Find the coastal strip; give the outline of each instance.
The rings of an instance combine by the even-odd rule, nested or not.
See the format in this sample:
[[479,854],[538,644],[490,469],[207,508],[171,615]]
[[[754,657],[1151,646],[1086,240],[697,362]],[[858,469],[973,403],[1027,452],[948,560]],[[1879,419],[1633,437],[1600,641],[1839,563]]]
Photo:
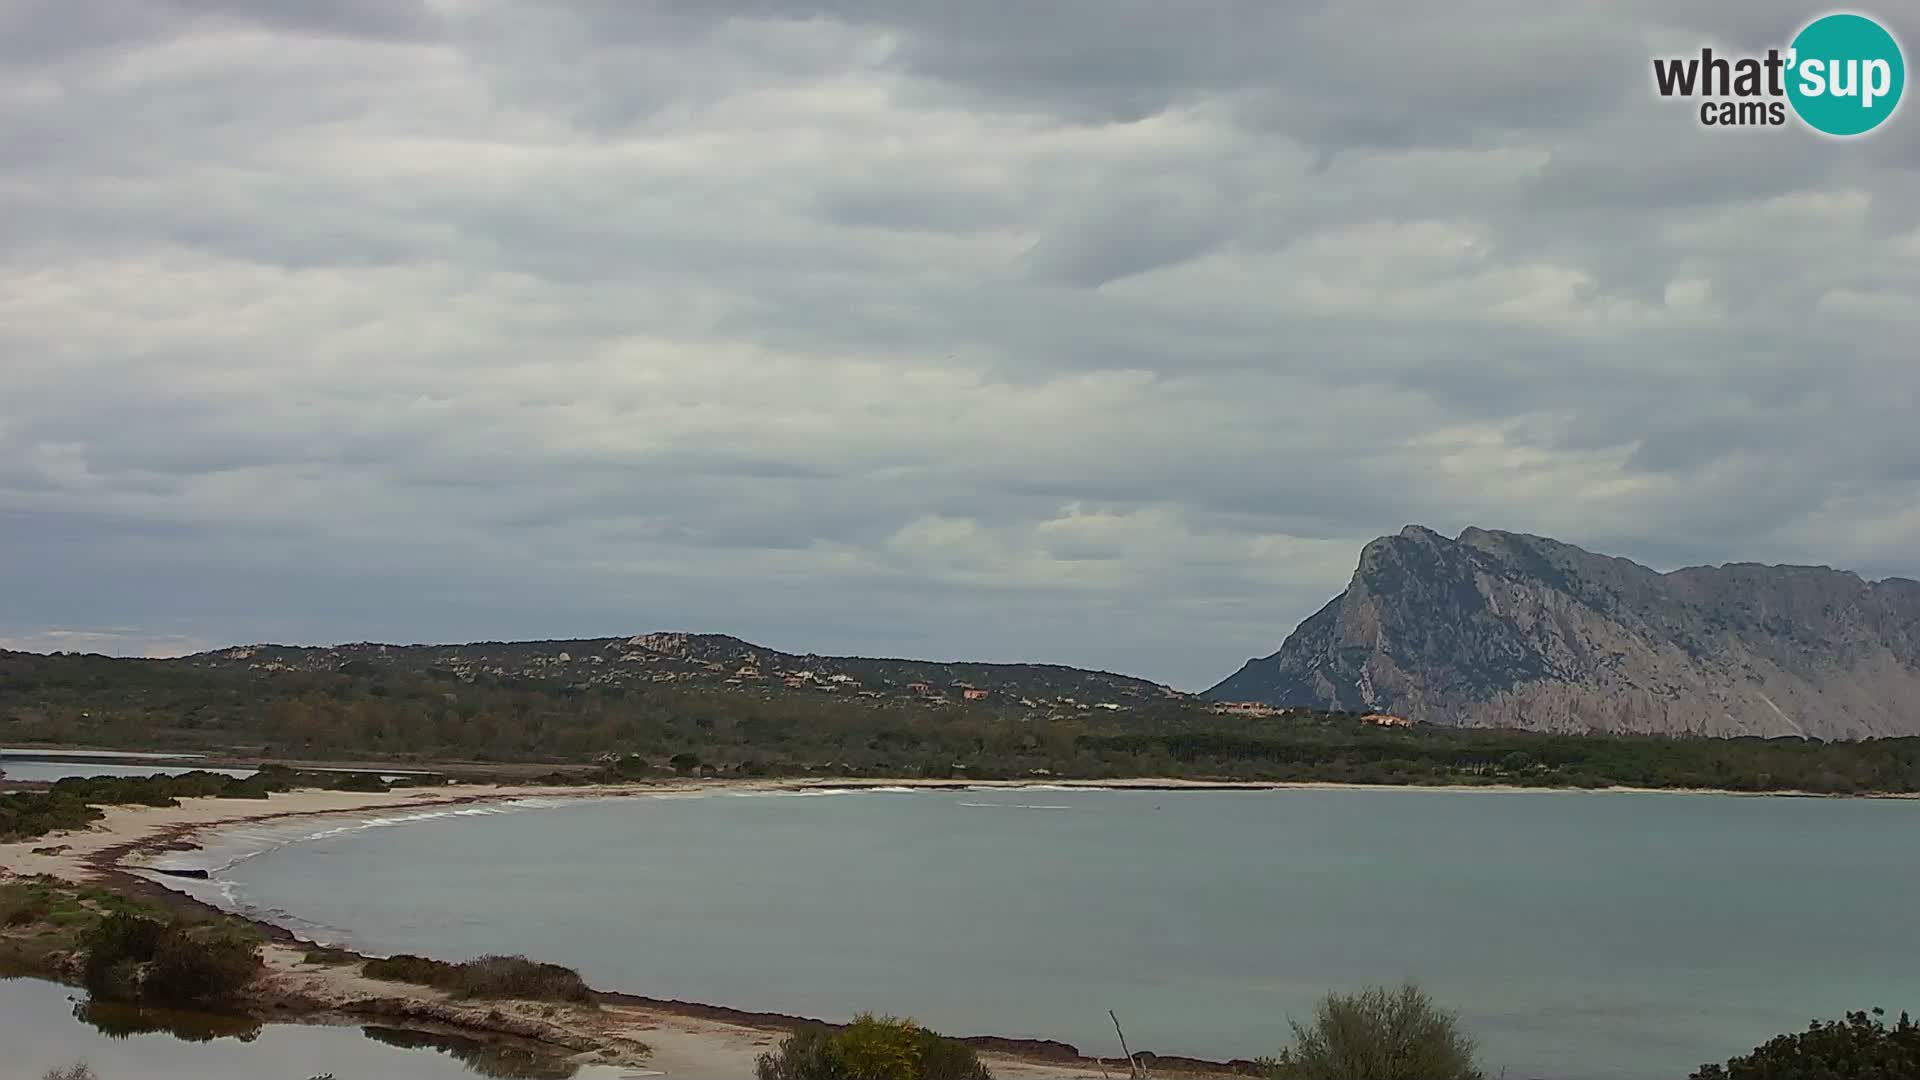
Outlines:
[[[559,1007],[551,1003],[454,1000],[431,987],[367,978],[360,970],[367,957],[343,949],[318,950],[285,927],[249,917],[261,935],[264,970],[245,1003],[263,1019],[286,1021],[352,1016],[449,1026],[480,1033],[532,1040],[563,1050],[580,1062],[637,1067],[689,1080],[733,1080],[752,1075],[755,1060],[809,1018],[601,990],[595,1008]],[[472,784],[375,792],[300,790],[272,795],[270,809],[229,799],[191,798],[171,807],[109,806],[101,820],[84,830],[0,845],[0,879],[45,875],[73,885],[89,885],[212,914],[234,916],[161,882],[139,860],[199,848],[198,838],[221,829],[298,819],[428,810],[533,798],[566,800],[712,791],[780,792],[1044,786],[1007,783],[675,780],[594,787]],[[1126,1070],[1117,1059],[1089,1058],[1065,1042],[964,1035],[999,1077],[1014,1080],[1093,1080]],[[1158,1070],[1203,1077],[1235,1075],[1234,1064],[1144,1054]],[[1179,782],[1049,784],[1054,787],[1220,790],[1224,788],[1272,789],[1274,784],[1227,785]]]

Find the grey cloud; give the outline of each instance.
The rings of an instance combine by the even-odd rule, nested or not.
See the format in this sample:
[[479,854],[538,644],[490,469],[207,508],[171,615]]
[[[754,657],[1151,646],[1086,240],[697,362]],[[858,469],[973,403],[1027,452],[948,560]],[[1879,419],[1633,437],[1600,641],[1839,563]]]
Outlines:
[[331,0],[325,3],[310,3],[303,0],[153,0],[184,13],[217,16],[290,31],[345,35],[355,37],[413,39],[432,35],[442,23],[429,0]]
[[197,31],[237,26],[372,39],[419,39],[433,34],[440,23],[427,0],[331,0],[325,3],[307,3],[300,0],[101,0],[80,4],[56,0],[13,0],[0,15],[0,53],[15,62],[39,66],[92,57],[134,44],[151,45],[177,41]]
[[97,4],[79,6],[59,0],[16,0],[0,11],[0,53],[16,64],[41,64],[79,54],[97,53],[138,40],[171,37],[190,29],[163,5],[140,0],[105,0]]
[[[1766,45],[1805,14],[1788,4],[1645,4],[1634,13],[1487,2],[1393,14],[1325,4],[566,3],[267,5],[156,2],[9,6],[0,72],[0,516],[0,639],[94,632],[140,640],[560,637],[680,626],[737,632],[784,648],[1074,661],[1200,686],[1277,640],[1343,584],[1360,543],[1406,524],[1522,528],[1662,565],[1744,558],[1850,563],[1872,573],[1915,572],[1912,302],[1920,287],[1920,132],[1909,105],[1885,133],[1841,145],[1789,130],[1716,137],[1647,89],[1649,43]],[[239,27],[272,51],[213,47]]]

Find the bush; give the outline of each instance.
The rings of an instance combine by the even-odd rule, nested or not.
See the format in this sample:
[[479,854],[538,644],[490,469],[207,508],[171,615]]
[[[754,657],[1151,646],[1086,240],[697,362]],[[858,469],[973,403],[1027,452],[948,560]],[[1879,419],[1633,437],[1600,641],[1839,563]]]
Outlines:
[[756,1064],[756,1080],[991,1080],[991,1075],[971,1047],[928,1030],[908,1020],[863,1015],[839,1031],[814,1025],[795,1031],[777,1050],[761,1056]]
[[1884,1010],[1874,1009],[1871,1016],[1864,1012],[1849,1012],[1843,1021],[1813,1022],[1805,1032],[1778,1036],[1746,1055],[1730,1059],[1725,1065],[1707,1064],[1691,1075],[1690,1080],[1816,1080],[1844,1077],[1865,1080],[1892,1080],[1920,1076],[1920,1026],[1903,1013],[1891,1028],[1883,1021]]
[[151,960],[165,927],[161,922],[121,912],[104,916],[82,940],[86,955],[83,975],[85,984],[93,994],[114,1000],[129,1000],[136,996],[139,966]]
[[923,1031],[920,1052],[920,1076],[925,1080],[991,1080],[992,1074],[979,1060],[973,1048],[964,1043]]
[[920,1076],[920,1029],[906,1021],[862,1015],[835,1035],[830,1044],[837,1058],[845,1064],[847,1075],[861,1080],[917,1080]]
[[232,997],[253,980],[260,967],[255,948],[251,943],[230,938],[210,940],[193,936],[176,926],[162,936],[143,984],[143,997],[159,1001],[212,1002]]
[[522,956],[486,956],[457,965],[404,953],[390,958],[368,960],[361,970],[369,978],[404,982],[438,988],[455,997],[585,1002],[593,1001],[593,991],[576,971],[559,965],[533,962]]
[[387,981],[404,982],[419,985],[435,985],[445,978],[443,971],[453,966],[445,963],[409,954],[401,954],[391,957],[368,960],[362,967],[362,973],[368,978]]
[[796,1031],[784,1041],[777,1050],[760,1056],[756,1068],[756,1080],[849,1080],[851,1075],[835,1051],[832,1031],[824,1027],[810,1026]]
[[593,992],[576,971],[559,965],[533,962],[522,956],[488,956],[457,966],[460,981],[454,989],[457,996],[481,998],[504,998],[555,1001],[586,1002],[593,1000]]
[[43,1080],[98,1080],[97,1074],[83,1061],[71,1064],[63,1068],[59,1067],[48,1069],[43,1075]]
[[105,915],[81,940],[86,952],[84,981],[91,994],[104,1000],[168,1003],[205,1003],[222,1001],[237,995],[257,975],[260,965],[252,941],[224,934],[220,926],[195,926],[179,919],[166,923],[121,911]]
[[1455,1016],[1436,1007],[1416,986],[1406,985],[1396,991],[1376,986],[1352,995],[1332,993],[1319,1002],[1312,1027],[1291,1023],[1296,1043],[1278,1057],[1261,1063],[1271,1080],[1482,1080],[1483,1074],[1473,1060],[1473,1042],[1458,1031]]

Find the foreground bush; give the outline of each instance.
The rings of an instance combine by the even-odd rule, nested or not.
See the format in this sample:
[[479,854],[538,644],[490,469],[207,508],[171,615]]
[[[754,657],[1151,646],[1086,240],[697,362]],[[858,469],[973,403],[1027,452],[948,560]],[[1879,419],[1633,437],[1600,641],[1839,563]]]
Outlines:
[[203,1004],[232,999],[252,981],[261,968],[253,941],[219,924],[196,925],[180,919],[164,922],[125,912],[107,913],[80,941],[86,952],[83,980],[91,993],[104,1000],[172,1004]]
[[1805,1032],[1778,1036],[1750,1053],[1730,1060],[1724,1065],[1703,1065],[1689,1080],[1825,1080],[1843,1078],[1850,1080],[1903,1080],[1920,1076],[1920,1026],[1903,1013],[1891,1028],[1883,1021],[1884,1010],[1874,1009],[1871,1016],[1864,1012],[1849,1012],[1843,1021],[1813,1022]]
[[1353,994],[1330,994],[1319,1003],[1311,1027],[1292,1022],[1295,1044],[1276,1058],[1261,1062],[1271,1080],[1482,1080],[1483,1074],[1474,1061],[1472,1041],[1458,1031],[1456,1017],[1437,1007],[1416,986],[1408,985],[1397,990],[1375,987]]
[[794,1032],[776,1051],[760,1056],[756,1069],[757,1080],[991,1080],[991,1073],[980,1061],[971,1046],[943,1037],[907,1020],[862,1015],[841,1030],[812,1025]]
[[456,997],[581,1002],[593,1001],[593,991],[576,971],[556,964],[537,963],[521,956],[485,956],[469,962],[454,964],[406,954],[366,961],[361,970],[366,977],[436,987]]

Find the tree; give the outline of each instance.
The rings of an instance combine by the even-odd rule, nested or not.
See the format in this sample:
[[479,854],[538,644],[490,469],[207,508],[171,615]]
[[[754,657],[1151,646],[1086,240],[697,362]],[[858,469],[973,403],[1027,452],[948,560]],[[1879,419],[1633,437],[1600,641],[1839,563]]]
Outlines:
[[1884,1011],[1876,1008],[1871,1012],[1849,1012],[1843,1021],[1813,1021],[1805,1032],[1777,1036],[1750,1053],[1730,1059],[1725,1065],[1707,1064],[1691,1075],[1690,1080],[1877,1080],[1902,1080],[1920,1075],[1920,1027],[1904,1012],[1891,1028],[1883,1021]]
[[1474,1060],[1472,1041],[1458,1031],[1456,1016],[1437,1007],[1421,990],[1410,984],[1395,990],[1375,986],[1354,994],[1331,993],[1320,1001],[1311,1027],[1293,1021],[1294,1045],[1262,1063],[1270,1080],[1484,1080]]

